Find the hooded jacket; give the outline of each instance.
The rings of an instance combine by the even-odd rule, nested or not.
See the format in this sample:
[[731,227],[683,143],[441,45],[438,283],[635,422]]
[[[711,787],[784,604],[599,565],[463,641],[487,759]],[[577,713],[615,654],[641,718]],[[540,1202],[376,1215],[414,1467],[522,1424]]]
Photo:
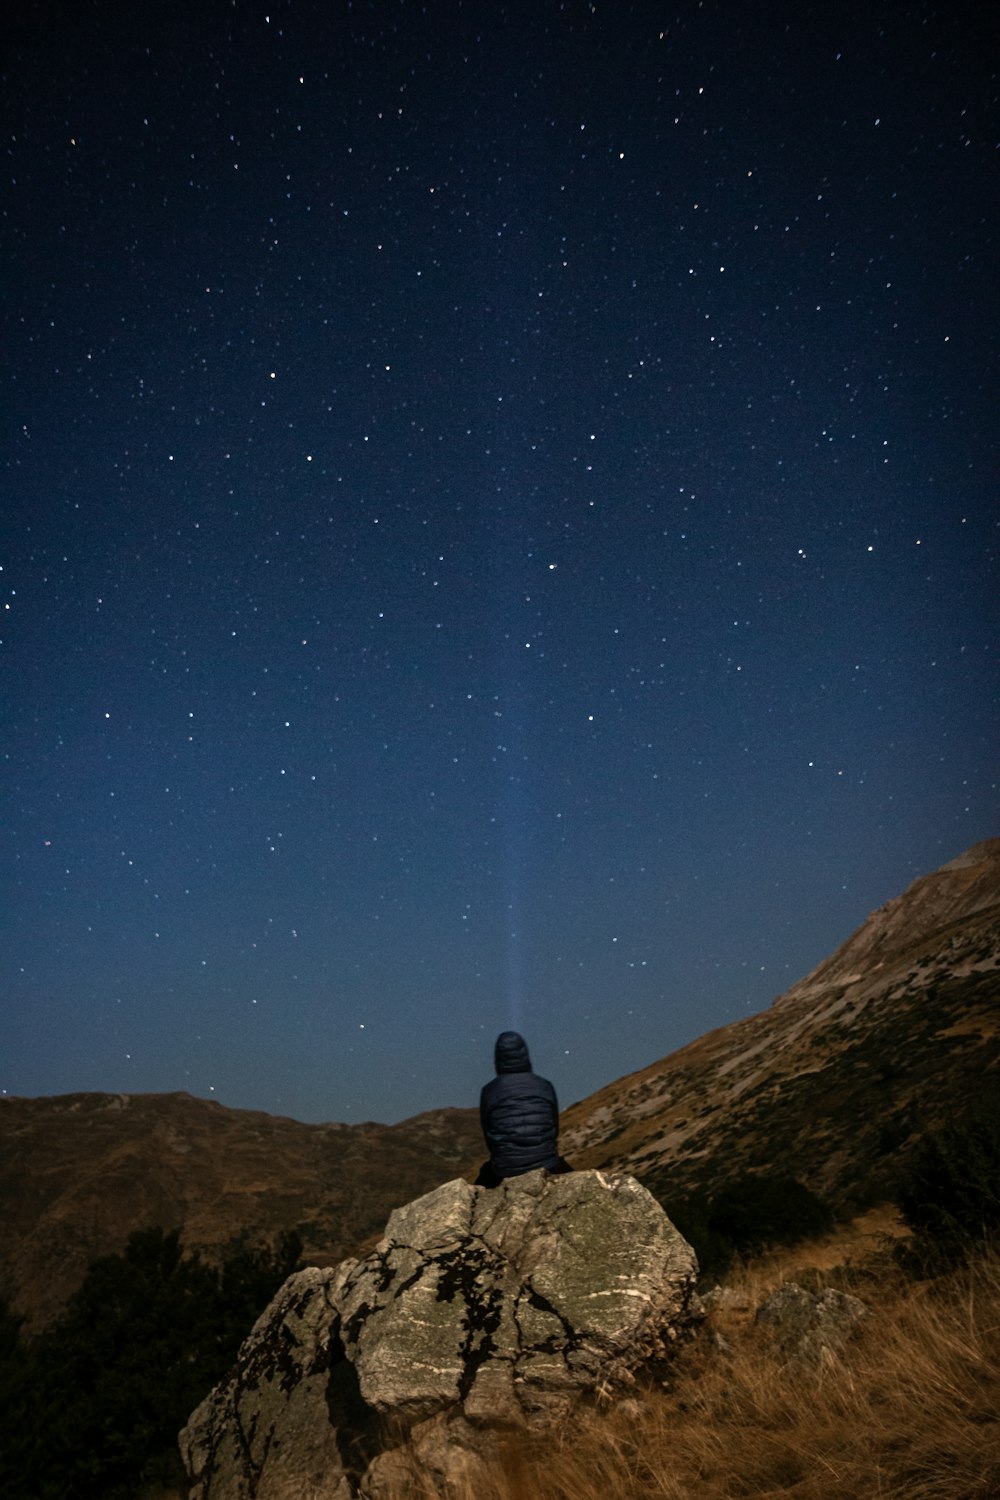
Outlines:
[[483,1087],[480,1100],[480,1120],[493,1171],[500,1178],[519,1175],[540,1168],[555,1170],[559,1167],[558,1136],[558,1105],[555,1090],[550,1082],[532,1072],[527,1045],[518,1033],[510,1031],[500,1034],[495,1045],[496,1077]]

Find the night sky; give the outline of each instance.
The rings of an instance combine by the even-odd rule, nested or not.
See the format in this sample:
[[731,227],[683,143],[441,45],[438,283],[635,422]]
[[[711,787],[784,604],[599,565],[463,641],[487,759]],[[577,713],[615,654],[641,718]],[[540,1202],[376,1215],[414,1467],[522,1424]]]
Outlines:
[[0,893],[0,1092],[180,1091],[308,1120],[397,1120],[429,1107],[475,1104],[499,1029],[519,1027],[564,1104],[768,1004],[912,880],[998,830],[996,766],[996,78],[987,4],[564,3],[472,0],[28,5],[4,31],[2,594],[2,889]]

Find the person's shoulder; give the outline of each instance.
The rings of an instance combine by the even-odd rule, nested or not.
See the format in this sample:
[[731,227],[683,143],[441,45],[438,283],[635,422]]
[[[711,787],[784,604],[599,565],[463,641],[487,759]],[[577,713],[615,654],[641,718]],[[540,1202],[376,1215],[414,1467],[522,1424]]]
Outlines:
[[549,1079],[540,1075],[532,1073],[531,1075],[536,1085],[540,1086],[543,1091],[554,1094],[554,1086]]

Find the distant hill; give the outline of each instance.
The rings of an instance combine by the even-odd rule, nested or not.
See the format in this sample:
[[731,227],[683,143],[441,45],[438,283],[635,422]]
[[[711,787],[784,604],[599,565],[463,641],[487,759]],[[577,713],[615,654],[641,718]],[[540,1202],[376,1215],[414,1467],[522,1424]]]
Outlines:
[[563,1114],[562,1149],[576,1165],[623,1169],[638,1176],[667,1202],[699,1189],[706,1193],[750,1171],[792,1175],[840,1210],[862,1207],[891,1193],[908,1153],[921,1134],[960,1113],[970,1101],[1000,1089],[1000,845],[1000,838],[978,844],[873,913],[846,943],[764,1012],[715,1031],[683,1049],[606,1087]]
[[0,1101],[0,1293],[37,1328],[49,1320],[81,1282],[90,1263],[98,1256],[122,1251],[132,1230],[153,1225],[182,1229],[182,1244],[214,1261],[242,1247],[274,1244],[284,1230],[296,1229],[304,1243],[306,1259],[319,1264],[335,1263],[380,1234],[390,1210],[479,1164],[483,1154],[477,1111],[440,1109],[394,1125],[306,1124],[261,1113],[232,1109],[182,1093],[155,1095],[88,1094]]
[[[667,1202],[754,1172],[793,1175],[834,1206],[847,1211],[887,1198],[917,1138],[1000,1084],[1000,839],[979,844],[877,910],[842,947],[760,1014],[718,1030],[564,1111],[561,1147],[575,1166],[623,1169],[642,1179]],[[439,1109],[394,1125],[311,1125],[178,1095],[82,1094],[39,1099],[0,1099],[0,1293],[36,1327],[44,1325],[77,1287],[93,1258],[122,1250],[131,1231],[153,1225],[181,1229],[184,1244],[215,1260],[245,1246],[275,1243],[282,1230],[297,1229],[311,1263],[330,1264],[375,1241],[391,1209],[456,1176],[471,1176],[483,1155],[476,1110]]]

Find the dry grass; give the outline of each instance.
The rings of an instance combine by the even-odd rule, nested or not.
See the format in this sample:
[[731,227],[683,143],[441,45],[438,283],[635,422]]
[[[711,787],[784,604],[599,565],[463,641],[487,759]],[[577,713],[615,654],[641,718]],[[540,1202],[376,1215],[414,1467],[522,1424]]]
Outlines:
[[[705,1344],[686,1359],[670,1390],[650,1391],[568,1427],[536,1447],[519,1445],[477,1490],[476,1500],[738,1500],[995,1500],[1000,1494],[1000,1254],[942,1283],[914,1285],[888,1270],[857,1290],[871,1310],[862,1331],[837,1359],[818,1371],[786,1363],[746,1312],[713,1317],[729,1348],[721,1354]],[[755,1304],[762,1291],[760,1268],[751,1268],[743,1280],[748,1302]]]

